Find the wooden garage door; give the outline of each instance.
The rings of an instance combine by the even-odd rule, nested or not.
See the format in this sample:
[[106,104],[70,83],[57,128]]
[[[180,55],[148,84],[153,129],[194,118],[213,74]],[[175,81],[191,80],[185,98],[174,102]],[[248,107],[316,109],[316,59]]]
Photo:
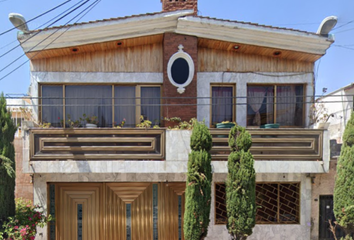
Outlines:
[[184,240],[183,231],[184,197],[185,182],[181,183],[77,183],[73,184],[65,183],[61,183],[49,184],[48,189],[49,193],[48,200],[50,213],[56,218],[49,226],[48,240],[61,240],[65,239],[80,240],[108,239],[117,240]]

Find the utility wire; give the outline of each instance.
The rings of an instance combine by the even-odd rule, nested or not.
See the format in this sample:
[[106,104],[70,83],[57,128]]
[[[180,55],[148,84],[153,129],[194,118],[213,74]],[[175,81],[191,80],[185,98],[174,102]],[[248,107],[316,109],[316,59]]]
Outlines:
[[[40,30],[26,39],[22,42],[6,52],[4,54],[0,55],[0,59],[17,48],[22,44],[26,42],[32,38],[36,36],[44,30]],[[88,2],[90,0],[86,0],[84,3],[72,10],[68,13],[58,19],[47,26],[45,29],[48,28],[64,18]],[[7,66],[1,70],[0,71],[1,72],[5,69],[10,65],[15,62],[23,56],[26,54],[22,54],[19,58],[16,59],[11,63]],[[73,6],[67,10],[65,11],[67,11],[75,6],[85,0],[83,0]],[[37,45],[29,50],[29,51],[39,45],[37,44]],[[64,14],[62,13],[57,16]]]
[[333,30],[336,30],[350,24],[354,22],[354,20],[350,20],[352,21],[348,21],[348,22],[337,27],[333,28]]
[[[4,76],[0,78],[0,82],[1,81],[14,72],[40,53],[45,49],[51,44],[64,34],[65,32],[69,30],[72,26],[69,26],[67,29],[56,38],[53,40],[41,50],[30,58],[21,64],[10,72]],[[88,9],[90,9],[80,17],[75,23],[76,23],[80,20],[96,6],[101,0],[97,0],[94,2],[86,8],[73,18],[68,22],[70,22],[81,14]],[[62,28],[60,28],[47,37],[42,41],[41,42],[45,41],[47,39],[61,29]],[[0,73],[2,71],[1,69]],[[36,47],[38,44],[35,46]]]
[[[79,8],[86,4],[86,3],[91,0],[86,0],[85,2],[81,4],[77,7],[72,10],[68,13],[61,17],[51,24],[49,25],[52,25],[59,21],[68,15],[75,11]],[[28,50],[29,51],[33,50],[35,48],[40,44],[45,41],[50,37],[60,30],[60,28],[58,28],[58,29],[41,41],[35,45],[35,46]],[[24,53],[7,65],[0,70],[0,72],[1,72],[6,69],[21,58],[27,54]],[[68,21],[65,25],[69,23],[79,15],[76,15],[76,16]],[[7,54],[9,51],[8,52],[0,56],[0,58]],[[41,32],[37,32],[35,35],[39,34]],[[25,42],[24,40],[23,44]],[[81,11],[80,14],[82,13]],[[10,50],[11,51],[14,49]]]
[[[71,9],[82,2],[86,0],[81,0],[81,1],[75,4],[63,12],[59,14],[53,18],[36,28],[36,30],[40,29],[40,28],[59,17],[63,14],[64,14]],[[18,41],[19,40],[15,40],[11,42],[2,47],[0,47],[0,49],[6,48],[8,46]],[[17,45],[17,46],[13,48],[9,51],[1,55],[0,58],[8,53],[12,51],[16,48],[22,45],[20,44]],[[38,34],[37,32],[36,34],[35,34],[31,36],[23,42],[25,42],[27,41]]]
[[[22,26],[42,16],[47,14],[52,11],[62,6],[71,1],[72,0],[67,0],[67,1],[47,11],[35,17],[20,25],[18,26]],[[17,28],[15,27],[12,28],[7,30],[1,33],[0,32],[0,36],[5,34]]]

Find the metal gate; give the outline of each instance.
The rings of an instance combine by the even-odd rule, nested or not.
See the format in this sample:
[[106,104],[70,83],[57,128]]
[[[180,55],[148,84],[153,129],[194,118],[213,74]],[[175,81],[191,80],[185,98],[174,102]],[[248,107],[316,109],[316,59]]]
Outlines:
[[[332,225],[334,225],[335,217],[333,211],[333,195],[327,195],[325,196],[320,196],[320,200],[319,231],[319,240],[333,240],[335,239],[332,232],[330,231],[330,227],[329,220],[331,221]],[[339,237],[344,237],[345,235],[344,231],[338,226],[336,228],[336,235],[339,240],[341,238]]]

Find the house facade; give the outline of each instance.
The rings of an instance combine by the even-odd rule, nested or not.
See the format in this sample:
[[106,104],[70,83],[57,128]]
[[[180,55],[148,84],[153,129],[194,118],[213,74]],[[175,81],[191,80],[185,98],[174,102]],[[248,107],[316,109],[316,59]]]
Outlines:
[[[251,150],[255,158],[257,203],[260,207],[257,212],[257,224],[250,239],[310,239],[313,220],[311,215],[312,199],[312,175],[328,173],[330,164],[328,130],[309,129],[309,113],[314,94],[314,62],[324,55],[333,41],[314,33],[242,22],[197,16],[197,0],[178,1],[162,0],[163,12],[83,23],[20,34],[18,38],[25,53],[31,60],[31,82],[30,93],[32,97],[33,117],[42,123],[41,127],[29,124],[23,132],[22,172],[33,175],[34,202],[43,206],[56,219],[46,228],[40,229],[38,239],[183,239],[184,194],[191,130],[171,129],[177,117],[186,122],[195,117],[209,126],[213,139],[212,157],[213,183],[210,222],[207,239],[227,239],[224,184],[227,174],[227,158],[229,151],[227,144],[228,129],[215,129],[216,123],[228,121],[247,127],[252,136],[253,145]],[[262,129],[262,125],[280,123],[280,129]],[[148,119],[153,127],[135,128],[136,124],[146,124]],[[95,128],[85,127],[87,123],[97,123]],[[50,123],[50,128],[43,128],[43,123]],[[65,31],[63,35],[56,39],[57,35]]]

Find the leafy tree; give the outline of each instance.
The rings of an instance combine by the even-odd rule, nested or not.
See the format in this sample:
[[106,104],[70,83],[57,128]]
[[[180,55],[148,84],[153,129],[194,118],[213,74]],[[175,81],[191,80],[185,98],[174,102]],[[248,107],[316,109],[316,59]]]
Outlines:
[[1,94],[0,99],[0,229],[3,224],[1,223],[9,217],[15,215],[15,202],[14,198],[15,182],[14,171],[15,167],[14,156],[15,156],[13,142],[15,133],[17,128],[14,124],[11,118],[11,113],[7,111],[6,105],[6,101],[3,94]]
[[227,227],[229,233],[234,240],[244,240],[252,234],[252,230],[255,225],[256,206],[255,199],[255,186],[256,188],[255,177],[254,160],[252,155],[249,150],[252,144],[251,136],[242,126],[236,126],[231,129],[229,136],[229,145],[231,149],[231,152],[228,159],[228,175],[226,183],[226,204],[228,220]]
[[343,144],[341,150],[340,157],[337,164],[337,173],[335,182],[334,195],[334,212],[337,222],[340,226],[344,228],[346,234],[351,235],[354,233],[354,113],[352,113],[351,117],[346,126],[343,136]]
[[196,122],[194,125],[190,144],[192,152],[189,155],[187,179],[185,196],[186,200],[185,203],[184,226],[184,233],[185,239],[192,240],[198,240],[203,239],[207,236],[207,231],[210,220],[209,217],[210,213],[211,195],[212,172],[211,169],[211,156],[209,152],[212,145],[212,138],[208,129],[203,123]]

